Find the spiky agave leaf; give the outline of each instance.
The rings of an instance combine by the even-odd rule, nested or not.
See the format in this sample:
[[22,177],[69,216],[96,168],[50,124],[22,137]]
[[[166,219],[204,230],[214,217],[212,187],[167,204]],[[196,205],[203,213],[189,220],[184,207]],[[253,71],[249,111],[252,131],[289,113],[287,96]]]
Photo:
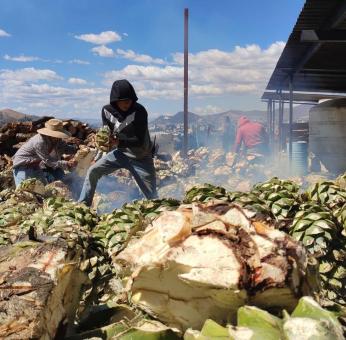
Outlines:
[[269,191],[270,192],[277,192],[285,190],[292,193],[298,193],[299,189],[299,185],[290,180],[282,180],[277,177],[274,177],[269,180],[255,185],[254,185],[253,189],[256,191],[265,192]]
[[256,196],[265,201],[272,213],[278,221],[289,221],[294,215],[299,205],[299,186],[292,181],[288,180],[281,180],[275,177],[265,182],[256,184],[253,188],[252,193]]
[[237,326],[226,325],[226,328],[212,320],[206,320],[201,331],[189,329],[184,333],[184,340],[206,340],[213,339],[228,340],[232,339],[251,340],[261,340],[266,339],[277,340],[281,339],[294,340],[300,339],[337,340],[344,339],[342,332],[342,327],[336,316],[331,312],[323,308],[315,301],[310,297],[302,297],[291,316],[284,310],[284,317],[281,319],[259,308],[252,306],[246,306],[238,308]]
[[266,201],[262,199],[257,195],[251,192],[244,192],[237,191],[229,193],[229,201],[237,204],[245,208],[251,209],[256,211],[261,214],[271,219],[274,219],[274,217],[269,206],[267,205]]
[[[174,210],[178,208],[181,202],[177,200],[172,198],[165,198],[163,199],[140,200],[139,200],[132,202],[134,203],[128,203],[131,204],[129,205],[134,204],[137,208],[142,213],[144,217],[151,220],[158,216],[162,211],[170,210]],[[123,207],[129,206],[126,204]]]
[[38,209],[40,208],[41,204],[36,195],[29,192],[20,190],[16,191],[12,190],[7,190],[0,193],[1,200],[0,203],[0,245],[10,244],[14,242],[23,235],[23,231],[19,227],[20,224],[34,213]]
[[325,181],[325,182],[316,183],[312,187],[308,188],[307,192],[306,192],[309,199],[316,202],[327,206],[332,209],[337,206],[341,206],[346,203],[346,190],[341,189],[340,187],[333,182]]
[[345,238],[346,236],[346,202],[345,204],[339,207],[337,207],[334,209],[333,210],[333,214],[337,219],[339,223],[340,223],[342,227],[343,225],[343,229],[342,233]]
[[346,188],[346,173],[343,174],[337,177],[336,181],[335,179],[335,184],[339,186],[341,189],[345,190]]
[[17,189],[16,190],[28,191],[29,192],[38,194],[43,195],[45,194],[45,190],[44,183],[41,181],[35,178],[30,178],[21,182]]
[[346,301],[344,297],[346,293],[346,254],[345,239],[341,233],[341,227],[334,217],[332,212],[328,208],[312,203],[300,205],[300,210],[297,212],[289,232],[295,239],[302,242],[310,253],[320,260],[319,270],[322,288],[321,295],[322,297],[339,303],[344,305]]
[[293,223],[290,228],[289,233],[297,240],[302,242],[311,254],[318,257],[325,256],[329,251],[331,243],[333,242],[340,231],[340,226],[336,222],[331,211],[316,204],[302,204],[299,210],[294,217]]
[[101,220],[93,231],[94,243],[96,247],[100,246],[106,249],[109,254],[117,253],[123,249],[133,234],[142,229],[144,225],[144,216],[135,204],[125,204],[122,208],[114,210],[112,213],[101,216]]
[[201,202],[206,202],[212,199],[219,199],[227,201],[228,200],[228,196],[225,189],[224,188],[205,183],[206,184],[200,185],[198,185],[193,187],[185,193],[184,202],[184,203]]

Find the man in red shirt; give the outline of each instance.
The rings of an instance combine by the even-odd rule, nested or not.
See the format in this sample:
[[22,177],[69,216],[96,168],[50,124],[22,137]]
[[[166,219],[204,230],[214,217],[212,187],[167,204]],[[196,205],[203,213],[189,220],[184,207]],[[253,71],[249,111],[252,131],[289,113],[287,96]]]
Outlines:
[[[243,116],[239,118],[238,122],[235,142],[234,147],[234,153],[239,154],[242,144],[244,144],[245,152],[249,151],[265,156],[268,151],[268,138],[267,134],[263,125],[257,122],[251,122],[248,118]],[[236,164],[238,157],[236,157],[233,166]]]

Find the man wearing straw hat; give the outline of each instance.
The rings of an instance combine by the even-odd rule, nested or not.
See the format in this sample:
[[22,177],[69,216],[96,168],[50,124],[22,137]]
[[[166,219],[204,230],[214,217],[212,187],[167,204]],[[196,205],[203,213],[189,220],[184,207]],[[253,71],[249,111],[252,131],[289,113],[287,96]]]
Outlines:
[[63,122],[58,119],[50,119],[45,123],[45,127],[37,130],[38,134],[29,139],[25,144],[23,144],[13,157],[13,171],[16,187],[24,180],[30,178],[37,178],[46,184],[53,181],[62,179],[64,175],[64,169],[69,169],[75,166],[76,162],[73,160],[66,161],[61,159],[62,154],[72,154],[76,152],[76,148],[72,146],[67,145],[63,140],[71,136],[63,127]]

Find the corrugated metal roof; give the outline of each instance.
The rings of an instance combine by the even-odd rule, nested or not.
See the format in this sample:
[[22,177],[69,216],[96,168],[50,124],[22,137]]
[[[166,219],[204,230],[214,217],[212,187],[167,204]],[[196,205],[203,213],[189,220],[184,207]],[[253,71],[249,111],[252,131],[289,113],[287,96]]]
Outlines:
[[301,42],[301,30],[310,30],[346,29],[346,0],[307,0],[299,16],[291,34],[267,86],[267,90],[289,90],[289,77],[293,73],[293,89],[296,91],[305,91],[316,92],[320,91],[329,92],[346,92],[346,43],[324,42],[313,43],[309,42]]
[[[294,92],[293,95],[293,101],[296,102],[313,103],[317,104],[321,99],[337,99],[346,97],[346,94],[340,94],[318,93],[298,92]],[[276,92],[277,91],[265,91],[262,96],[261,100],[273,100],[277,101],[282,100],[286,102],[290,101],[289,100],[289,92],[282,92],[281,94]]]

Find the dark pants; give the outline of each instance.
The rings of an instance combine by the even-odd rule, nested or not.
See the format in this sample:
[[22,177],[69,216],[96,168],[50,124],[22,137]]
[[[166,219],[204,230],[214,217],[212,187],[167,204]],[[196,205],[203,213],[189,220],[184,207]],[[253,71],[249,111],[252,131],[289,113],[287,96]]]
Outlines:
[[156,181],[155,170],[152,157],[150,155],[142,159],[133,159],[126,156],[125,154],[118,150],[114,150],[107,154],[90,167],[86,175],[81,193],[79,198],[79,202],[83,202],[90,206],[91,205],[98,181],[103,176],[111,173],[120,168],[124,168],[130,171],[143,194],[148,199],[155,198],[157,197],[156,186]]

